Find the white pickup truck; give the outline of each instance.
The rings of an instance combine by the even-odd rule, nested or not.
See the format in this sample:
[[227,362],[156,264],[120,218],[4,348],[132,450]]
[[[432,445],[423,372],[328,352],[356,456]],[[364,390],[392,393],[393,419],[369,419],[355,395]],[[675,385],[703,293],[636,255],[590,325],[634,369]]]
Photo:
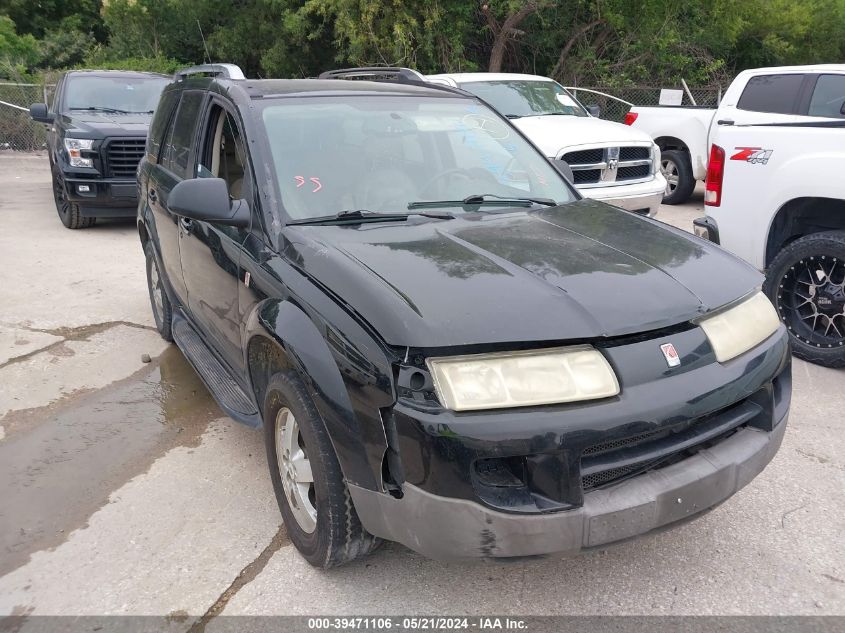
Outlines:
[[717,109],[673,106],[642,107],[634,106],[627,114],[625,123],[646,132],[661,149],[661,169],[667,180],[666,194],[663,199],[664,204],[680,204],[687,200],[695,187],[696,181],[704,179],[707,167],[709,146],[715,122],[730,121],[738,125],[761,123],[782,123],[843,117],[836,99],[845,83],[845,64],[762,68],[744,71],[737,76],[725,93]]
[[658,166],[659,150],[648,135],[620,124],[600,119],[583,106],[563,87],[549,78],[533,75],[502,73],[452,73],[426,76],[426,80],[460,88],[477,95],[508,118],[551,160],[563,160],[572,169],[575,186],[584,197],[595,199],[644,215],[655,216],[666,188],[666,183]]
[[716,123],[711,132],[712,143],[705,187],[705,203],[708,215],[695,221],[695,233],[719,244],[766,272],[765,290],[791,334],[793,353],[806,360],[830,367],[845,367],[845,184],[842,179],[845,165],[845,76],[841,76],[838,90],[826,92],[829,108],[839,114],[837,119],[740,124]]

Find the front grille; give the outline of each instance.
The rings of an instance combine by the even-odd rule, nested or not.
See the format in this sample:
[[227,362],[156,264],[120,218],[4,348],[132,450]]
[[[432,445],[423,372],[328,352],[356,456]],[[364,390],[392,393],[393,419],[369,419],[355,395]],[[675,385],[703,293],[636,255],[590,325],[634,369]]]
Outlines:
[[649,177],[651,169],[650,163],[645,165],[629,166],[624,167],[620,166],[617,171],[616,181],[634,180]]
[[620,147],[619,160],[622,162],[636,160],[646,160],[651,158],[651,152],[650,148],[646,147],[628,146],[630,147]]
[[578,184],[597,183],[601,179],[601,169],[591,169],[589,170],[573,170],[574,184]]
[[145,139],[140,137],[135,139],[112,139],[108,141],[106,151],[106,173],[109,177],[124,178],[131,178],[135,176],[138,165],[145,152]]
[[753,421],[764,409],[749,399],[700,418],[683,421],[670,426],[640,432],[629,436],[595,444],[583,449],[581,453],[581,484],[584,491],[615,483],[650,470],[664,467],[693,455],[704,448],[714,445]]
[[618,481],[629,476],[647,469],[652,464],[649,462],[644,464],[635,464],[602,471],[584,476],[581,480],[583,490],[585,491],[602,486],[609,483]]
[[659,429],[642,433],[626,438],[619,439],[594,445],[588,447],[582,452],[582,456],[593,455],[602,453],[613,450],[635,445],[647,439],[653,439],[658,435],[665,434],[669,431]]
[[572,168],[575,185],[598,185],[609,186],[649,178],[652,173],[652,161],[651,146],[609,146],[569,151],[561,155],[561,159]]
[[595,149],[580,150],[569,152],[563,155],[561,159],[571,165],[576,164],[592,164],[604,162],[604,148],[593,148]]

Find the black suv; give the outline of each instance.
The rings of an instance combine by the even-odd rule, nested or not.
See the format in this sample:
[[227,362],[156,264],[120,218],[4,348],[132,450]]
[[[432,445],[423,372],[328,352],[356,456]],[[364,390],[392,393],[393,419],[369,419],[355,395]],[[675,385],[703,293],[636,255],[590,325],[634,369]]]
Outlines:
[[33,104],[29,111],[34,120],[48,125],[48,148],[54,196],[58,214],[65,227],[72,229],[84,228],[93,225],[98,217],[134,217],[138,206],[136,176],[137,166],[143,155],[148,128],[162,89],[170,81],[169,77],[151,73],[99,70],[95,71],[73,71],[63,74],[57,84],[52,110],[45,104]]
[[312,80],[242,80],[228,67],[211,65],[183,71],[163,92],[139,172],[141,196],[138,217],[155,320],[163,338],[175,340],[228,415],[264,431],[271,476],[289,538],[314,566],[335,566],[372,550],[383,537],[435,558],[506,557],[577,551],[644,533],[700,515],[752,480],[775,455],[784,434],[791,393],[790,357],[785,329],[760,289],[760,273],[718,247],[684,232],[580,196],[549,160],[481,99],[457,89],[431,85],[409,69],[332,71]]

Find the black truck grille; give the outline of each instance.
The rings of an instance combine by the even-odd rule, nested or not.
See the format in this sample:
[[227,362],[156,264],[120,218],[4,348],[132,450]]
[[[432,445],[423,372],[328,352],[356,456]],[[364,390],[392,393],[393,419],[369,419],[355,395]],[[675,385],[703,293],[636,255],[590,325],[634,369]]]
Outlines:
[[108,177],[123,178],[134,178],[139,163],[145,153],[145,139],[140,137],[135,139],[112,139],[108,141],[105,154],[106,168],[105,172]]
[[566,161],[570,165],[586,164],[595,163],[600,163],[604,161],[604,148],[592,148],[594,149],[578,150],[566,153],[562,156],[562,160]]

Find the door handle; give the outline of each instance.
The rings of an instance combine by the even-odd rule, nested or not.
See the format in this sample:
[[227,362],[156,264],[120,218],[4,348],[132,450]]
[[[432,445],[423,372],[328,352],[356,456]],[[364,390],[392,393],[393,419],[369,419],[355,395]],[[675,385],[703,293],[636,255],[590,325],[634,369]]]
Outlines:
[[155,190],[153,189],[149,189],[148,193],[148,197],[151,202],[156,202],[157,198],[157,194]]
[[180,228],[187,233],[191,232],[193,225],[193,220],[185,217],[180,217],[179,220]]

